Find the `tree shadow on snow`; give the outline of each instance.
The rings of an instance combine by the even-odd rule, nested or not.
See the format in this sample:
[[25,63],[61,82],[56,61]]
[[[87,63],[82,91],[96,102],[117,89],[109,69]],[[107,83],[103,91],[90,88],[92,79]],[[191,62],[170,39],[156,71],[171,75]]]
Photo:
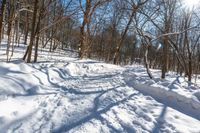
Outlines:
[[[91,84],[87,81],[91,81],[90,82],[95,80],[97,81],[101,79],[104,81],[102,82],[107,82],[111,83],[112,87],[113,88],[108,88],[105,90],[101,89],[96,91],[97,87],[95,87],[84,89],[81,90],[80,88],[76,89],[77,86],[66,87],[65,85],[60,84],[60,82],[52,82],[51,77],[49,74],[48,69],[48,68],[41,69],[35,68],[36,69],[42,72],[46,75],[47,75],[48,82],[52,85],[52,87],[58,88],[65,93],[68,93],[78,95],[87,95],[85,96],[93,95],[93,94],[97,95],[94,100],[93,105],[94,105],[92,109],[90,109],[90,113],[89,115],[81,116],[78,113],[76,117],[77,118],[72,118],[76,121],[71,120],[73,121],[67,123],[63,125],[59,128],[52,131],[53,133],[57,133],[64,132],[68,131],[81,125],[88,122],[93,119],[100,120],[100,122],[107,121],[100,115],[104,114],[109,111],[112,107],[117,106],[125,102],[136,95],[140,94],[138,93],[134,93],[120,100],[114,102],[112,101],[107,105],[100,109],[99,108],[99,107],[101,103],[100,98],[104,95],[111,91],[115,91],[118,88],[122,86],[123,85],[119,85],[120,83],[115,84],[113,80],[111,80],[111,79],[119,74],[120,73],[113,73],[109,75],[91,76],[87,77],[83,76],[75,77],[70,75],[66,76],[66,73],[60,70],[57,70],[56,68],[55,72],[57,72],[60,78],[67,82],[68,81],[78,79],[83,79],[84,83],[89,84]],[[133,132],[133,129],[124,125],[122,125],[125,131],[129,132]],[[109,124],[107,124],[108,128],[113,131],[116,132],[120,132],[111,125]],[[90,90],[93,89],[95,90]]]
[[[53,87],[54,89],[52,90],[58,89],[54,92],[52,92],[38,93],[38,86],[33,86],[29,88],[28,89],[23,86],[23,84],[19,83],[26,93],[27,94],[15,94],[15,96],[23,96],[44,95],[55,94],[60,93],[65,94],[67,93],[79,95],[87,95],[85,96],[94,95],[92,94],[97,95],[94,99],[93,104],[94,102],[94,105],[90,112],[90,114],[81,116],[78,113],[75,119],[74,117],[74,121],[73,121],[66,123],[59,128],[52,131],[52,132],[57,133],[68,131],[92,120],[92,119],[101,120],[99,121],[103,123],[104,119],[101,115],[107,113],[110,109],[121,104],[125,102],[131,98],[139,94],[140,93],[134,93],[128,96],[117,101],[112,101],[104,106],[100,108],[98,107],[101,106],[101,102],[102,102],[100,98],[104,95],[111,91],[116,91],[117,88],[121,87],[120,83],[118,83],[115,81],[111,80],[112,78],[117,76],[119,74],[117,73],[112,74],[108,75],[106,73],[106,77],[105,75],[86,77],[84,76],[77,78],[79,77],[74,77],[70,75],[66,75],[66,72],[63,71],[59,69],[60,70],[55,69],[61,79],[65,82],[69,81],[70,83],[70,80],[83,79],[83,82],[86,83],[91,84],[89,83],[95,80],[97,81],[101,79],[102,79],[101,82],[107,82],[111,84],[111,87],[104,90],[102,89],[98,90],[97,87],[93,87],[86,90],[86,89],[81,90],[80,88],[76,89],[77,86],[67,87],[63,85],[58,82],[52,82],[51,75],[49,75],[49,71],[48,73],[49,67],[47,66],[43,68],[34,68],[43,73],[47,76],[47,79],[51,86],[46,86],[48,90],[48,88]],[[38,77],[38,75],[33,74],[34,77],[38,79],[41,86],[45,86],[42,82],[41,77]],[[111,125],[107,124],[109,129],[115,132],[120,132]],[[124,130],[128,132],[128,131],[132,131],[129,127],[123,126]]]
[[[102,109],[98,110],[98,107],[100,103],[99,98],[106,93],[108,92],[106,91],[97,96],[94,100],[94,106],[91,112],[92,113],[80,119],[80,117],[74,119],[78,120],[74,122],[68,124],[68,123],[63,125],[59,128],[52,131],[52,133],[57,133],[70,131],[70,130],[79,126],[90,121],[90,120],[95,119],[100,120],[101,122],[103,121],[103,117],[101,115],[106,113],[107,112],[113,107],[117,106],[125,102],[131,98],[139,94],[140,93],[134,93],[123,99],[115,102],[113,103],[111,103]],[[116,131],[118,130],[113,127],[111,129],[115,131]]]
[[162,126],[165,122],[165,116],[167,112],[167,106],[163,105],[163,108],[158,118],[157,119],[157,123],[155,123],[155,125],[151,132],[154,133],[160,133],[160,131],[162,127]]

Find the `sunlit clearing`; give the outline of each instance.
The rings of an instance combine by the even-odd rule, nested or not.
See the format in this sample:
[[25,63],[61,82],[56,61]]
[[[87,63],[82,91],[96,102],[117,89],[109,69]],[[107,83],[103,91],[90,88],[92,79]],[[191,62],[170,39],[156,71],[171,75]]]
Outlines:
[[198,6],[199,6],[200,2],[200,0],[183,0],[184,7],[185,7],[190,10]]

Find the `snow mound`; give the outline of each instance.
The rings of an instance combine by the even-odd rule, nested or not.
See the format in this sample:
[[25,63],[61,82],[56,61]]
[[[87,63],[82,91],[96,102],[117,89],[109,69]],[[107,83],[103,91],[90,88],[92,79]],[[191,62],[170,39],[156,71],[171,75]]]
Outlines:
[[200,91],[198,91],[194,93],[194,95],[199,101],[200,103]]
[[[137,80],[138,76],[133,73],[128,72],[127,74],[126,70],[123,75],[124,75],[124,79],[126,83],[142,93],[146,95],[150,95],[151,96],[158,101],[175,109],[180,111],[197,119],[200,120],[200,103],[199,101],[194,99],[192,94],[190,97],[189,97],[182,93],[176,91],[180,86],[177,85],[179,84],[172,84],[168,87],[164,86],[157,85],[155,81],[153,80],[148,80],[147,82],[143,82],[143,84],[142,85],[139,81],[142,79]],[[199,97],[199,92],[198,92],[194,94],[198,99]],[[174,89],[175,88],[177,89]]]

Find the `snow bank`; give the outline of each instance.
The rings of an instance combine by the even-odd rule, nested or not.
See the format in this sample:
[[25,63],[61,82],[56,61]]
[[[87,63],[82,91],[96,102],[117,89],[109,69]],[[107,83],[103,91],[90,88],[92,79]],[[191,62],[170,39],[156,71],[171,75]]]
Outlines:
[[[189,97],[184,95],[184,93],[179,93],[173,89],[169,87],[169,88],[164,87],[166,86],[156,87],[152,85],[155,85],[155,81],[153,80],[148,80],[148,82],[143,82],[143,84],[140,83],[141,78],[140,80],[138,80],[138,76],[133,73],[128,72],[127,74],[126,70],[123,75],[124,75],[124,79],[127,84],[132,87],[146,95],[150,95],[151,96],[155,99],[162,103],[171,107],[185,114],[192,116],[192,117],[197,119],[200,120],[200,101],[197,99],[193,97]],[[199,92],[198,92],[194,94],[198,99],[199,96]],[[175,85],[174,83],[173,85]]]

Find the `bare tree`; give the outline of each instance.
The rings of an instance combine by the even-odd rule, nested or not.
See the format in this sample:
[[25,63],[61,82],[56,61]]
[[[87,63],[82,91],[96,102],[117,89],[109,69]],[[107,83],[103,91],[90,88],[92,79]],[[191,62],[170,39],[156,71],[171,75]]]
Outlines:
[[100,6],[109,1],[107,0],[85,0],[84,2],[85,6],[83,6],[83,1],[81,0],[79,0],[80,7],[83,14],[83,19],[80,29],[80,41],[79,52],[79,56],[80,58],[89,57],[89,52],[90,54],[89,48],[90,50],[90,26],[91,20],[96,9]]
[[0,16],[0,41],[1,43],[1,38],[3,37],[1,37],[3,33],[2,32],[3,21],[4,15],[5,10],[6,0],[2,0],[1,3]]
[[[121,36],[119,40],[114,54],[113,61],[114,64],[118,64],[119,62],[119,57],[120,51],[123,45],[123,43],[125,39],[127,33],[129,29],[134,17],[139,9],[146,3],[147,3],[148,0],[140,0],[136,2],[134,1],[133,0],[131,4],[130,2],[131,9],[128,9],[131,11],[129,17],[128,15],[128,20],[127,24],[126,24],[124,29],[123,30],[121,34]],[[129,2],[130,1],[126,1],[128,5]]]
[[[23,58],[24,61],[25,59],[27,63],[30,63],[31,62],[32,50],[35,37],[35,31],[36,19],[37,15],[36,17],[37,13],[38,7],[38,0],[35,0],[34,3],[34,9],[33,13],[32,24],[31,33],[30,42],[29,46],[28,46],[25,54]],[[26,59],[27,57],[27,61]]]

